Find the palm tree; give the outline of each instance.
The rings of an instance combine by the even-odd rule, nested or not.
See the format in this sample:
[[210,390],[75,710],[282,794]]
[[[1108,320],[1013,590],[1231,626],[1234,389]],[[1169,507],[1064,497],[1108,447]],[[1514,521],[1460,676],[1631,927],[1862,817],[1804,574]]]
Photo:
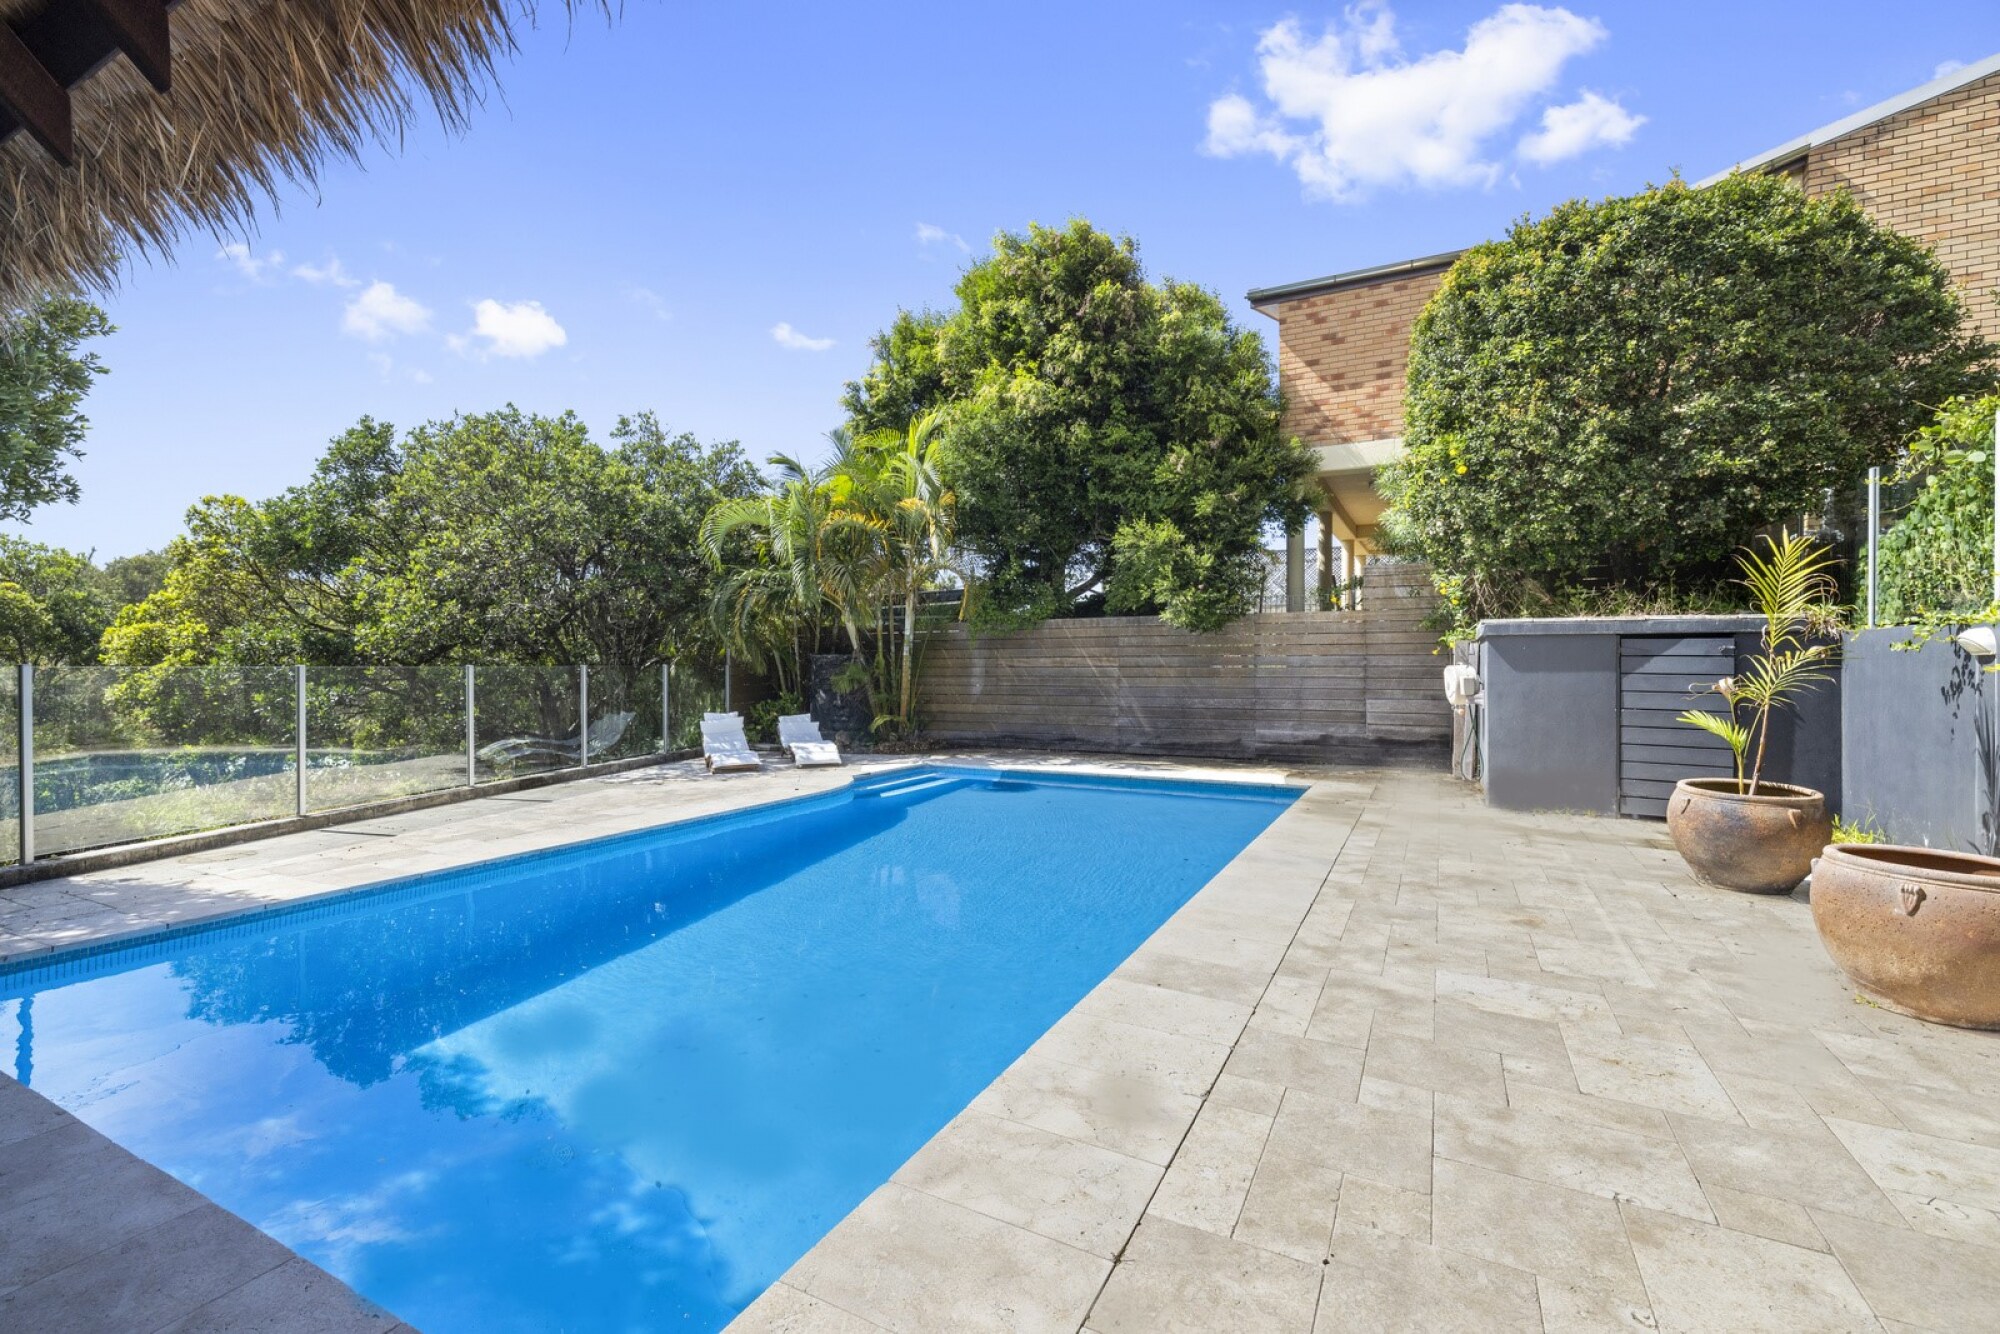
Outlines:
[[840,626],[856,656],[864,653],[861,619],[867,605],[865,579],[866,554],[841,509],[850,486],[842,471],[852,452],[846,440],[836,435],[834,459],[815,471],[789,455],[774,455],[769,461],[778,474],[776,487],[765,495],[721,501],[705,516],[699,536],[704,549],[717,568],[729,571],[731,539],[749,539],[750,559],[736,563],[717,591],[712,615],[728,642],[759,670],[780,654],[790,654],[799,686],[805,682],[804,654],[818,649],[829,617]]
[[[933,411],[912,421],[904,433],[880,432],[863,439],[837,467],[846,487],[839,516],[844,523],[870,535],[873,599],[884,634],[880,654],[889,694],[896,699],[895,713],[877,718],[910,727],[914,711],[919,609],[923,595],[947,576],[954,575],[955,496],[942,475],[941,415]],[[892,622],[896,605],[901,604],[900,636]]]
[[[828,619],[835,621],[856,658],[868,660],[868,637],[875,641],[870,686],[876,725],[911,726],[915,709],[919,615],[924,594],[957,571],[953,567],[955,497],[942,476],[940,417],[935,412],[912,422],[904,433],[882,432],[859,438],[835,431],[833,457],[816,471],[783,454],[772,458],[778,484],[766,495],[720,502],[704,519],[700,537],[709,558],[727,573],[716,594],[713,615],[726,640],[760,670],[790,654],[795,680],[805,682],[804,652],[817,647]],[[749,559],[732,558],[731,543],[749,539]]]

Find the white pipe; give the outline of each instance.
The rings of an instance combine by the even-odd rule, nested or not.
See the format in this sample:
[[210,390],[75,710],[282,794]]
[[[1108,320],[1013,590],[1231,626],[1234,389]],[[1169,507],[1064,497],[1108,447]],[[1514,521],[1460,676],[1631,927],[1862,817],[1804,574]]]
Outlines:
[[1866,597],[1866,628],[1874,628],[1877,622],[1878,581],[1880,528],[1880,501],[1881,467],[1873,466],[1868,471]]

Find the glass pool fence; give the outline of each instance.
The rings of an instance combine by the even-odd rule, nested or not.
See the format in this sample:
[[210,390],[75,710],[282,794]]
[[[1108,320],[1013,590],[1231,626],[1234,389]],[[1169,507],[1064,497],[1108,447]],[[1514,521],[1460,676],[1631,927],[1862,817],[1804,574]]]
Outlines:
[[698,744],[700,713],[722,707],[723,664],[683,663],[632,670],[601,666],[249,667],[136,668],[64,666],[0,668],[0,864],[330,810],[683,749]]

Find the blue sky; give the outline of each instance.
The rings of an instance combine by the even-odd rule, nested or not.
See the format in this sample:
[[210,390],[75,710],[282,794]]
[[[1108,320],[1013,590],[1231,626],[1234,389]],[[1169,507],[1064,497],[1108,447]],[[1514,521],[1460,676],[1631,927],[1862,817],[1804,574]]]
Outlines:
[[621,22],[549,23],[530,33],[466,136],[430,126],[285,196],[252,236],[186,242],[172,263],[139,264],[105,304],[120,331],[99,348],[112,371],[92,395],[81,504],[42,510],[25,535],[109,557],[163,545],[201,494],[265,496],[304,478],[327,439],[365,413],[402,425],[511,402],[536,411],[576,409],[601,437],[621,412],[652,408],[672,427],[742,441],[754,456],[818,451],[843,383],[866,366],[868,338],[900,308],[947,304],[956,274],[996,230],[1078,215],[1137,238],[1150,270],[1210,286],[1268,338],[1276,328],[1242,303],[1246,289],[1455,248],[1568,197],[1633,191],[1678,169],[1693,179],[2000,49],[2000,9],[1987,0],[1884,7],[1881,3],[1455,4],[1275,7],[1168,0],[1050,4],[695,5],[626,0]]

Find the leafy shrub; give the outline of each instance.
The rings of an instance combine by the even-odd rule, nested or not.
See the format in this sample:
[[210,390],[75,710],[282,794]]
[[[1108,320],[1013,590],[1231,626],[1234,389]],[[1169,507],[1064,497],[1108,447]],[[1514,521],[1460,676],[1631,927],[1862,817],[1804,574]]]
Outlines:
[[1695,596],[1727,579],[1729,552],[1760,530],[1821,510],[1828,489],[1851,487],[1869,465],[1889,463],[1929,414],[1923,406],[1992,386],[1992,346],[1970,330],[1947,271],[1926,247],[1876,224],[1844,193],[1813,200],[1780,178],[1744,174],[1698,190],[1678,181],[1631,197],[1569,203],[1461,256],[1415,325],[1408,375],[1406,456],[1382,475],[1396,549],[1428,559],[1461,621],[1506,614],[1571,587],[1674,588]]
[[778,736],[778,720],[781,716],[794,715],[805,711],[804,704],[798,693],[782,692],[773,697],[757,701],[749,706],[745,714],[745,730],[747,739],[754,743],[775,744]]
[[1898,481],[1916,481],[1918,489],[1906,512],[1880,539],[1878,574],[1878,619],[1893,624],[1921,619],[1928,614],[1973,613],[1985,607],[1991,598],[1994,488],[1993,461],[1995,412],[2000,409],[2000,396],[1949,402],[1913,442],[1898,473]]

